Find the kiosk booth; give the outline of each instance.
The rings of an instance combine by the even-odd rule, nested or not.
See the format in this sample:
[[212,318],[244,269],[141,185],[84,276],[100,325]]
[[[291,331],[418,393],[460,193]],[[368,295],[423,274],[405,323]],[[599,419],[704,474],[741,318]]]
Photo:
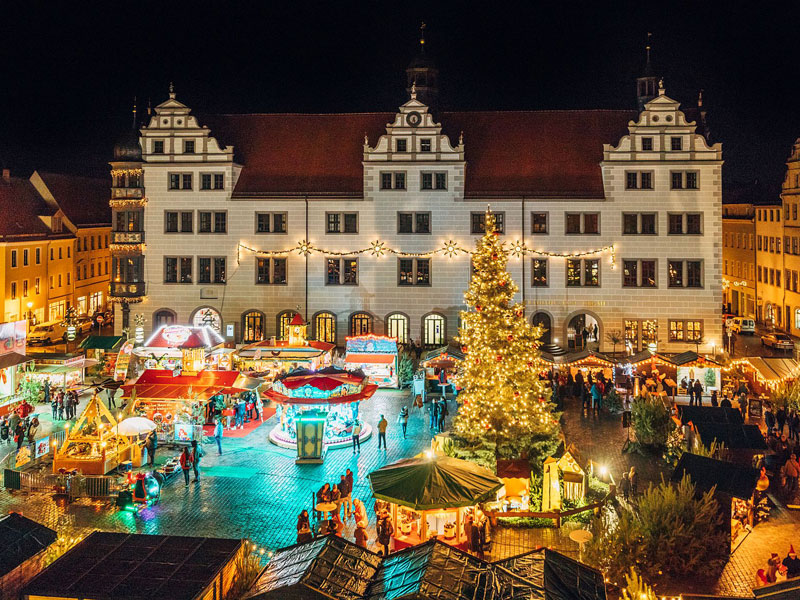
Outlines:
[[223,349],[224,339],[216,330],[209,326],[193,327],[178,325],[164,325],[155,331],[143,346],[135,348],[133,352],[144,365],[145,369],[180,369],[197,372],[214,365],[213,356],[217,356]]
[[371,334],[360,336],[346,337],[346,344],[345,367],[349,370],[360,370],[368,376],[369,382],[383,388],[396,388],[400,385],[397,371],[398,365],[398,354],[397,339],[390,337]]

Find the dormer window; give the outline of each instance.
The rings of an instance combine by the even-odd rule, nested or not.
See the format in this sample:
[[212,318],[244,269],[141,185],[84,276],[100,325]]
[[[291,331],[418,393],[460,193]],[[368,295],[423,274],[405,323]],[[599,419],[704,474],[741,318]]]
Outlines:
[[420,140],[420,152],[431,152],[431,139],[429,138],[425,138]]
[[195,152],[195,141],[193,140],[184,140],[184,148],[183,152],[186,154],[194,154]]
[[154,140],[153,143],[153,154],[163,154],[164,152],[164,141],[162,140]]
[[405,139],[397,139],[396,142],[396,152],[401,153],[407,152],[407,140]]

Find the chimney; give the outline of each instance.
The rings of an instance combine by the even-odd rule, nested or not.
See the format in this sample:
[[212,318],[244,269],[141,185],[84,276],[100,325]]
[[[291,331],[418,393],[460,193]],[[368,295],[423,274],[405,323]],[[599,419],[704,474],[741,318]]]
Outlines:
[[2,181],[5,183],[10,183],[10,169],[6,168],[2,169]]

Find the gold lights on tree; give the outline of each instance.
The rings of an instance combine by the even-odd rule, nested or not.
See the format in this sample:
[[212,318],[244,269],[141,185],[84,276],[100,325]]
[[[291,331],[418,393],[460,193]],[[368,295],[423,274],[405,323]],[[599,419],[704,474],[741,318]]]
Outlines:
[[457,433],[469,441],[490,440],[500,445],[529,436],[543,442],[556,441],[559,429],[550,400],[550,393],[539,377],[539,370],[544,368],[538,347],[542,329],[534,326],[526,319],[523,305],[514,303],[513,299],[518,289],[506,269],[508,256],[496,232],[494,215],[487,211],[485,232],[471,256],[474,269],[468,289],[465,293],[465,301],[470,310],[462,312],[458,340],[465,354],[465,358],[459,369],[460,405],[454,426]]

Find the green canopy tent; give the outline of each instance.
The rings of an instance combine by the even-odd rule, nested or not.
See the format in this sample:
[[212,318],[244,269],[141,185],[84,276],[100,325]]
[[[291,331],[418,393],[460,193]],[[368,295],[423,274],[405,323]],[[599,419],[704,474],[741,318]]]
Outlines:
[[390,503],[390,511],[395,532],[395,548],[401,548],[423,542],[432,537],[437,537],[448,544],[461,545],[467,542],[463,529],[463,514],[466,510],[494,497],[503,484],[492,472],[471,462],[451,457],[436,455],[431,450],[421,455],[385,466],[369,474],[369,478],[374,498]]

